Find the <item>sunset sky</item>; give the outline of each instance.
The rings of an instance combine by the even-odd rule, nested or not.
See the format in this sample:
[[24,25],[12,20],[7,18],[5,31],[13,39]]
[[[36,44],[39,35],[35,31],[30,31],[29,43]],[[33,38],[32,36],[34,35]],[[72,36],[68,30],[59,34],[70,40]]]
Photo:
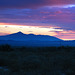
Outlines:
[[0,0],[0,35],[5,35],[18,32],[20,31],[26,34],[34,34],[39,35],[37,34],[44,35],[49,35],[57,37],[64,40],[75,40],[75,0]]

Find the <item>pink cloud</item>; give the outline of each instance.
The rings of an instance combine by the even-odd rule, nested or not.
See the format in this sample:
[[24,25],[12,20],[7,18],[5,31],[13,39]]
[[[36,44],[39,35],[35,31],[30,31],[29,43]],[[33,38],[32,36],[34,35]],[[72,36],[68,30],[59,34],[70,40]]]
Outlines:
[[57,34],[55,36],[62,39],[66,39],[69,40],[67,39],[71,40],[75,40],[75,31],[69,30],[68,31],[64,31],[54,32]]

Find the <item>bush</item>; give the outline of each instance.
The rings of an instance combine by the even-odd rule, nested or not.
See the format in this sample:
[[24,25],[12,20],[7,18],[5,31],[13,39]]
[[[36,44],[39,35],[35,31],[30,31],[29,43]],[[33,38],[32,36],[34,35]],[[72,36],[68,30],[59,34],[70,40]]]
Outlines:
[[7,45],[1,45],[0,47],[0,51],[7,52],[13,51],[13,50],[10,45],[6,44]]

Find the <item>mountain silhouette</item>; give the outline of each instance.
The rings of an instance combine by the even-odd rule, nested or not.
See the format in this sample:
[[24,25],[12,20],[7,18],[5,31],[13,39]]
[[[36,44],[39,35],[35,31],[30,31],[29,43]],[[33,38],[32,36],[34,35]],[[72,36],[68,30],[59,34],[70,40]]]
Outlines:
[[72,41],[65,41],[60,39],[53,36],[43,35],[39,35],[29,34],[25,34],[21,32],[17,32],[17,33],[10,34],[8,35],[0,36],[0,45],[7,44],[11,45],[12,46],[20,46],[33,47],[44,47],[57,46],[74,46],[75,48],[75,41],[74,40]]
[[62,40],[53,36],[43,35],[39,35],[29,34],[25,34],[21,32],[16,32],[18,33],[9,34],[11,35],[0,36],[0,40],[8,40],[21,41],[31,41],[29,40],[34,41],[62,41]]

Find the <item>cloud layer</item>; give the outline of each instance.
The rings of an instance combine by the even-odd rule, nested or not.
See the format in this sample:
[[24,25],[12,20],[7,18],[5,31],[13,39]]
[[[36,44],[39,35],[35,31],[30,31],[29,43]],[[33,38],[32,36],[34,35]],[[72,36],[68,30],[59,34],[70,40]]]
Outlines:
[[17,8],[21,9],[22,8],[35,8],[43,6],[58,6],[62,5],[75,4],[75,0],[0,0],[0,8]]
[[[58,31],[50,32],[47,33],[51,34],[55,33],[57,37],[64,38],[62,37],[69,38],[75,38],[75,0],[0,0],[0,26],[2,22],[3,23],[9,23],[13,25],[15,24],[15,25],[36,26],[45,28],[49,27],[47,28],[54,27],[58,27],[54,29],[58,30],[56,29],[61,29],[65,30],[62,32]],[[32,32],[31,29],[30,32]]]
[[69,8],[57,8],[59,9],[55,8],[51,8],[45,7],[47,8],[41,8],[33,10],[35,9],[14,9],[4,10],[0,10],[0,22],[3,23],[8,23],[22,25],[39,26],[55,26],[60,27],[67,30],[75,30],[75,9],[74,11],[75,7]]

